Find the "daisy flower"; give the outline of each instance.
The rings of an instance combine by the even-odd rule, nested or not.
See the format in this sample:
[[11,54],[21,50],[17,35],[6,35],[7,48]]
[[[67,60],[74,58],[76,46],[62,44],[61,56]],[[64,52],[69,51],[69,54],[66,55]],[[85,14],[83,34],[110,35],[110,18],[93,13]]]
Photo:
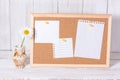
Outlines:
[[26,37],[27,38],[31,38],[33,34],[33,32],[32,28],[28,27],[26,27],[20,30],[21,37],[22,36],[23,37],[22,42],[20,46],[21,48],[23,45]]

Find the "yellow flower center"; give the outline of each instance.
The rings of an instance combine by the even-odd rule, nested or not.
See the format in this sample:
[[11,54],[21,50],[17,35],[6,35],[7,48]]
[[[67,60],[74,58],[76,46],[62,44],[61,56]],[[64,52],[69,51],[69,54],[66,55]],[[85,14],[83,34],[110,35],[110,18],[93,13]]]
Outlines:
[[29,30],[25,29],[27,30],[24,30],[24,34],[27,35],[30,33]]

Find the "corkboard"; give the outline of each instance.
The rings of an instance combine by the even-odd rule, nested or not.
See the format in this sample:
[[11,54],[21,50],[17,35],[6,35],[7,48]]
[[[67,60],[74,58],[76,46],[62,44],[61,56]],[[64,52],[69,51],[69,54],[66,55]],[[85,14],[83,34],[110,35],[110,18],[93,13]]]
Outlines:
[[[53,47],[52,43],[35,43],[35,33],[31,40],[31,55],[30,60],[31,66],[54,66],[71,67],[107,67],[109,66],[110,48],[110,41],[111,25],[111,15],[94,14],[90,15],[92,14],[32,14],[32,20],[31,24],[34,29],[35,27],[35,21],[40,20],[59,20],[60,22],[60,38],[67,38],[72,37],[73,41],[73,48],[75,48],[76,33],[77,29],[77,24],[78,20],[82,19],[83,20],[89,20],[105,22],[105,26],[104,29],[102,45],[101,54],[101,58],[99,59],[81,58],[79,57],[67,58],[53,58]],[[33,31],[35,32],[35,30]]]

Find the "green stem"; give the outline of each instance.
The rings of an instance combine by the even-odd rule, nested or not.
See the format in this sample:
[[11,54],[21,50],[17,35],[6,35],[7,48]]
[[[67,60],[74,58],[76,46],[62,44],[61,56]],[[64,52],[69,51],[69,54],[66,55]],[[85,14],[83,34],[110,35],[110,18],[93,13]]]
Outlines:
[[22,41],[21,46],[22,47],[25,40],[25,36]]

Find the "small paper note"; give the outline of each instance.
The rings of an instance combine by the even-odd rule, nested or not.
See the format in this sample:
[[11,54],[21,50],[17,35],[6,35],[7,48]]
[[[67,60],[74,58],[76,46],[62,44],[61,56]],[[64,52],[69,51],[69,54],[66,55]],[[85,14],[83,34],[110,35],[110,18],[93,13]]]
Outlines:
[[47,20],[43,21],[35,21],[35,43],[53,43],[57,40],[59,40],[59,21],[50,21]]
[[102,22],[91,22],[82,20],[78,22],[77,31],[76,41],[75,50],[75,57],[92,58],[95,59],[100,59],[101,53],[101,49],[103,36],[104,28],[104,23]]
[[54,54],[54,56],[53,54],[54,58],[62,58],[73,57],[73,47],[72,38],[60,38],[58,42],[57,40],[55,44],[54,42],[54,52],[53,50]]

